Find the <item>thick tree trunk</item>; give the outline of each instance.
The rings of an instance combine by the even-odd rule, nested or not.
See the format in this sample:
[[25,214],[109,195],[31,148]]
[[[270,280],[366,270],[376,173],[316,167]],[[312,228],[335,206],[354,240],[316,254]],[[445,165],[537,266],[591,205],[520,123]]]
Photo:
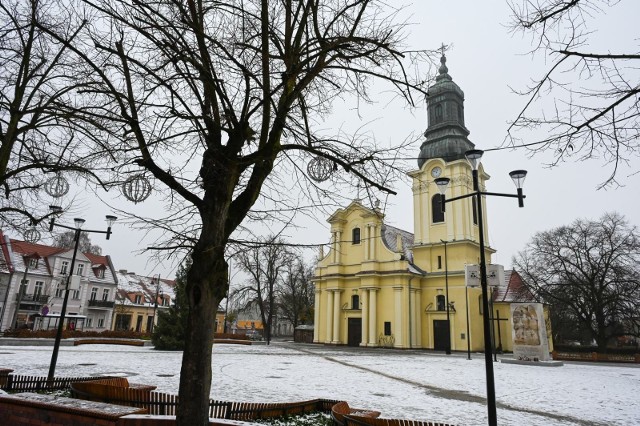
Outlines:
[[211,367],[215,317],[218,305],[221,299],[220,295],[225,293],[227,285],[227,268],[222,249],[204,250],[199,242],[193,252],[193,261],[187,277],[187,292],[190,307],[187,328],[185,332],[185,347],[183,355],[179,391],[179,403],[177,409],[177,426],[203,426],[208,425],[208,408],[212,374]]

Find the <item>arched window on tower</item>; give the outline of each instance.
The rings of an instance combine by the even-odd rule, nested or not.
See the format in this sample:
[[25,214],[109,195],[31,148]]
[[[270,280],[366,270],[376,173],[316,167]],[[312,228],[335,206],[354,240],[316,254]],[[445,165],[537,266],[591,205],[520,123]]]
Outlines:
[[352,244],[360,244],[361,240],[361,235],[359,226],[355,228],[353,228],[352,233]]
[[440,223],[444,222],[444,213],[442,210],[442,202],[440,194],[435,194],[432,198],[432,211],[433,223]]
[[443,121],[443,108],[441,104],[437,105],[436,105],[434,110],[435,120],[436,123]]

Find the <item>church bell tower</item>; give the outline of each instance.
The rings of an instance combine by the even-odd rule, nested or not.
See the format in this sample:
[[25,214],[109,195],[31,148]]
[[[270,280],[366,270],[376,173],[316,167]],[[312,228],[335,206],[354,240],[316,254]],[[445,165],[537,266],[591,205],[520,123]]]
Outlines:
[[[464,93],[448,73],[446,58],[443,52],[436,82],[427,90],[427,110],[428,126],[424,134],[425,139],[421,145],[418,160],[419,169],[408,174],[413,180],[414,224],[415,242],[414,249],[416,253],[434,246],[440,246],[443,241],[454,242],[456,247],[461,251],[456,257],[467,263],[477,263],[479,234],[478,217],[473,197],[447,204],[446,211],[442,212],[441,202],[435,180],[439,177],[448,177],[451,181],[446,198],[452,198],[473,192],[472,170],[464,154],[469,150],[474,149],[474,145],[468,138],[470,131],[465,127],[464,110]],[[479,180],[482,189],[489,177],[480,165]],[[486,234],[487,226],[485,219],[484,228]],[[488,248],[487,254],[494,252]],[[430,265],[424,265],[430,271]]]

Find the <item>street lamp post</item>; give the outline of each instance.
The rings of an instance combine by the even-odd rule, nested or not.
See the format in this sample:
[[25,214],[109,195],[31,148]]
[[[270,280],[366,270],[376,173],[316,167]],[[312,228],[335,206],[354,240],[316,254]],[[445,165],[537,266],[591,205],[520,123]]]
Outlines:
[[[156,316],[158,304],[158,298],[160,291],[160,274],[158,274],[156,284],[155,298],[154,301],[153,319],[151,323],[151,328],[148,332],[152,333],[154,328],[157,321]],[[156,280],[156,277],[154,275],[153,280]]]
[[447,244],[449,241],[442,240],[440,241],[444,244],[445,260],[445,285],[446,311],[447,333],[447,338],[445,354],[450,355],[451,353],[451,337],[450,332],[451,328],[450,319],[449,293],[448,278],[448,267]]
[[62,306],[52,355],[48,375],[48,380],[53,380],[55,375],[55,371],[60,344],[61,339],[64,326],[64,322],[69,294],[69,286],[75,265],[81,232],[94,233],[101,233],[106,234],[106,240],[110,239],[111,232],[111,228],[117,217],[107,214],[106,219],[108,226],[107,231],[91,230],[81,230],[82,226],[86,220],[79,218],[74,218],[75,227],[68,226],[55,223],[55,219],[56,215],[61,213],[62,209],[57,206],[49,206],[53,214],[50,222],[49,231],[53,231],[54,227],[58,227],[74,231],[74,249],[71,264],[66,278],[65,289],[65,293]]
[[451,179],[443,177],[434,179],[441,195],[441,205],[444,213],[446,203],[475,196],[478,220],[480,259],[480,268],[483,312],[483,325],[486,378],[488,415],[488,425],[497,426],[497,420],[494,376],[491,343],[491,330],[489,316],[489,309],[487,275],[485,253],[482,200],[482,196],[494,196],[518,198],[519,208],[524,206],[524,196],[522,190],[522,185],[527,174],[526,170],[516,170],[509,173],[517,188],[517,194],[492,193],[480,190],[478,172],[478,167],[483,154],[483,150],[471,150],[464,153],[472,168],[473,186],[473,192],[449,199],[445,197],[446,191]]

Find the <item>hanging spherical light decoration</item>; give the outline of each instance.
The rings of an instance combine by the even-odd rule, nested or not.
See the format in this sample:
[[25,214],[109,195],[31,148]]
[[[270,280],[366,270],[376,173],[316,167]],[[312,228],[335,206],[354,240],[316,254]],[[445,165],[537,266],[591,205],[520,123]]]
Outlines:
[[23,233],[24,242],[25,241],[31,243],[35,243],[39,241],[41,237],[41,233],[33,226],[32,226]]
[[319,156],[317,156],[309,162],[307,166],[307,170],[309,177],[313,180],[317,182],[321,182],[325,181],[330,177],[334,170],[334,165],[332,161],[326,158]]
[[54,198],[58,198],[63,196],[67,194],[69,190],[70,186],[68,182],[61,174],[57,173],[56,175],[45,182],[44,187],[45,192]]
[[150,183],[148,179],[142,174],[138,174],[130,177],[122,184],[122,191],[124,195],[127,199],[136,203],[141,202],[147,199],[151,193],[152,188]]

